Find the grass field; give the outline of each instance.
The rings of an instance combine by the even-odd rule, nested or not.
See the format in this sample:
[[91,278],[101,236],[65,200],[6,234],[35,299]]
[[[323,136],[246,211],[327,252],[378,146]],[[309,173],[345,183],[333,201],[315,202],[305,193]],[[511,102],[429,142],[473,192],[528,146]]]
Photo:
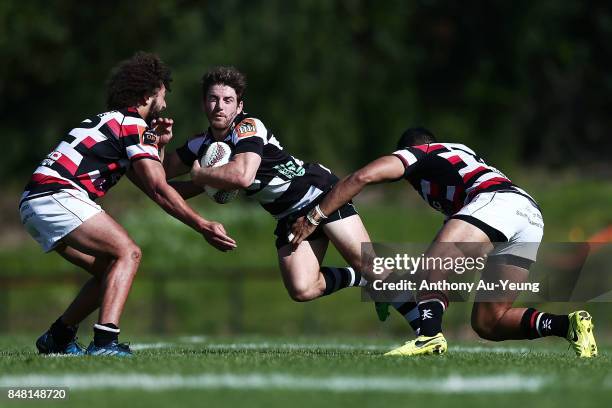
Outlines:
[[[147,407],[160,406],[253,407],[370,406],[480,407],[527,406],[549,407],[566,406],[606,406],[612,398],[612,361],[609,347],[600,347],[600,357],[589,360],[579,360],[568,350],[565,342],[555,339],[536,342],[490,343],[486,342],[452,343],[448,355],[407,359],[382,357],[384,351],[399,343],[390,339],[274,338],[251,337],[209,338],[200,336],[163,338],[142,338],[132,344],[136,354],[134,359],[54,357],[42,357],[35,354],[30,336],[0,337],[0,388],[4,394],[0,399],[0,406],[86,406],[90,408],[113,406]],[[10,401],[5,397],[8,386],[70,387],[67,400],[55,403]]]
[[[142,198],[127,205],[113,195],[108,207],[117,217],[143,249],[143,264],[126,309],[125,328],[138,335],[161,330],[214,333],[266,333],[283,337],[129,337],[136,352],[135,359],[42,357],[34,354],[34,336],[0,336],[0,406],[137,407],[175,406],[296,408],[317,406],[356,407],[507,407],[612,406],[612,349],[608,303],[546,305],[546,310],[559,313],[585,308],[593,314],[605,345],[600,343],[600,358],[585,361],[575,358],[565,342],[557,339],[539,341],[498,343],[453,341],[446,356],[407,359],[382,357],[383,353],[402,341],[388,338],[406,331],[405,323],[397,318],[385,326],[378,326],[369,305],[358,305],[358,292],[347,291],[308,304],[291,302],[280,282],[272,237],[273,220],[254,205],[235,203],[227,207],[215,206],[203,198],[194,202],[204,215],[224,223],[241,245],[231,254],[216,253],[195,234]],[[43,255],[16,220],[0,233],[0,278],[19,278],[23,280],[0,288],[0,328],[7,333],[41,329],[58,316],[85,278],[72,278],[75,270],[57,255]],[[580,241],[612,222],[609,210],[612,185],[578,180],[559,183],[546,179],[532,189],[544,210],[548,242]],[[359,208],[372,237],[381,242],[427,242],[443,221],[403,186],[395,186],[398,194]],[[69,387],[68,400],[55,403],[48,401],[9,401],[5,394],[9,386]],[[445,323],[452,337],[469,329],[470,305],[460,304],[450,309]],[[299,333],[320,336],[354,333],[364,337],[298,337]],[[330,265],[343,264],[336,252],[330,251],[325,262]],[[3,213],[16,217],[16,203],[11,203]],[[123,199],[140,196],[128,191]],[[9,195],[17,201],[19,192]]]

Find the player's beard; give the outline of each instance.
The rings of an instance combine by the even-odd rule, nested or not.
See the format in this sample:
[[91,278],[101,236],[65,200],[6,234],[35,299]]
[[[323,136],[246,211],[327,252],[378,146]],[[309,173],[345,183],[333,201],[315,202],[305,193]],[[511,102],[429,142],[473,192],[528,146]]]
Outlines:
[[146,123],[150,126],[153,120],[159,117],[161,113],[161,110],[156,100],[154,99],[150,107],[149,112],[146,118],[145,119]]
[[231,116],[225,116],[226,120],[221,123],[216,123],[209,119],[209,121],[211,128],[215,130],[220,132],[224,132],[228,130],[231,126],[238,112],[234,112]]

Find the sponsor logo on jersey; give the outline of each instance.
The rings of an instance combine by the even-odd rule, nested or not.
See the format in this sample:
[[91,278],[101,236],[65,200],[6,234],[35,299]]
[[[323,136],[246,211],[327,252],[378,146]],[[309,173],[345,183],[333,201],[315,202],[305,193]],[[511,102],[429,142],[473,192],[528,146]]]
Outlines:
[[295,177],[299,177],[305,175],[305,169],[301,166],[296,165],[293,161],[288,161],[287,163],[274,166],[274,169],[284,176],[288,179],[292,179]]
[[236,129],[237,134],[238,138],[240,138],[252,136],[257,134],[256,124],[254,120],[252,119],[245,119],[239,123]]
[[62,153],[57,151],[53,151],[41,162],[41,166],[46,166],[51,167],[55,162],[61,158],[62,154]]

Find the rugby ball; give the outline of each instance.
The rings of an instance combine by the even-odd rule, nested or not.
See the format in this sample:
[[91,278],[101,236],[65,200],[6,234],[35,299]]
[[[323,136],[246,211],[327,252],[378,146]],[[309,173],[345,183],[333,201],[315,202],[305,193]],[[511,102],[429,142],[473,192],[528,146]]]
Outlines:
[[[231,156],[231,149],[228,144],[221,142],[214,142],[209,146],[201,160],[200,163],[202,167],[217,167],[229,163]],[[208,196],[216,202],[222,204],[224,204],[236,198],[239,192],[239,190],[226,191],[214,188],[206,185],[204,189]]]

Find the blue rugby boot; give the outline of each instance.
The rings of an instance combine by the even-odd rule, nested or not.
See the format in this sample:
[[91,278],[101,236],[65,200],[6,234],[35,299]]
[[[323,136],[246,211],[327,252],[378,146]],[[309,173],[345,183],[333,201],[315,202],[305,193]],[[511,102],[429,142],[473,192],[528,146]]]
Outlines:
[[133,354],[128,344],[124,343],[120,343],[114,340],[106,345],[102,346],[96,346],[93,340],[88,347],[86,351],[87,355],[94,356],[103,356],[126,357],[132,357]]
[[40,336],[36,342],[36,346],[40,354],[59,354],[68,355],[81,356],[85,355],[85,351],[84,347],[80,345],[77,341],[77,337],[75,337],[66,344],[65,345],[57,344],[51,335],[50,331],[46,331],[42,336]]

